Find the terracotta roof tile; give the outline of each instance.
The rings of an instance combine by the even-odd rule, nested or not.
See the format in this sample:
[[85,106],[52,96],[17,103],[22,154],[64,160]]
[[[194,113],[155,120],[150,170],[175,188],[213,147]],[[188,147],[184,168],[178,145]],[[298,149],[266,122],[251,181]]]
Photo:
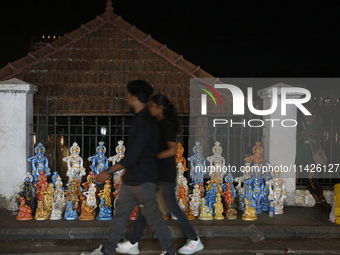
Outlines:
[[126,99],[126,83],[134,79],[140,79],[147,80],[155,89],[156,93],[163,93],[173,100],[180,114],[190,114],[189,101],[189,78],[200,77],[212,78],[213,77],[202,70],[151,37],[125,21],[114,13],[110,16],[105,13],[86,24],[39,50],[32,53],[0,70],[0,80],[10,79],[14,76],[27,82],[39,86],[39,91],[34,97],[34,108],[38,110],[44,108],[46,104],[46,95],[50,97],[50,106],[58,111],[58,114],[120,114],[129,110]]

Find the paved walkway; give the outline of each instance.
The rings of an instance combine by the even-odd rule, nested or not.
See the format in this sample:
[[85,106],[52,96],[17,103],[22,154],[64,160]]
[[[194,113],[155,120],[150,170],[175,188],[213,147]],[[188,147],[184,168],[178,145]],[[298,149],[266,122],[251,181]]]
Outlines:
[[[276,215],[271,219],[266,212],[258,215],[257,221],[243,221],[239,215],[237,220],[221,220],[203,221],[196,219],[191,222],[200,237],[245,237],[244,228],[253,224],[261,231],[266,238],[313,237],[323,237],[327,238],[340,237],[340,226],[333,223],[328,220],[329,212],[324,212],[316,211],[312,208],[286,207],[284,215]],[[110,221],[100,221],[96,220],[88,221],[68,221],[64,220],[54,221],[38,221],[34,220],[26,221],[18,221],[9,211],[2,209],[0,212],[0,240],[51,239],[70,239],[107,238],[109,229]],[[168,220],[167,223],[173,238],[184,238],[185,236],[176,220]],[[154,234],[148,226],[142,238],[155,238]],[[133,225],[133,221],[129,221],[126,230],[127,236],[131,232]]]

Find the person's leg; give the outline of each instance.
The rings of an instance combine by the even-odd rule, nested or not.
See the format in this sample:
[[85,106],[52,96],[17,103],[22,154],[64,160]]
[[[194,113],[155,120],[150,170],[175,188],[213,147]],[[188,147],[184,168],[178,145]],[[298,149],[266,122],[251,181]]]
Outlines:
[[163,218],[163,216],[158,207],[156,195],[156,184],[149,182],[142,185],[133,187],[134,194],[138,202],[141,214],[144,216],[147,222],[156,234],[161,244],[163,250],[167,251],[170,255],[174,253],[174,247],[169,230]]
[[117,245],[124,233],[124,229],[131,213],[135,207],[137,203],[135,198],[132,192],[131,186],[126,185],[122,184],[119,191],[119,197],[117,200],[116,210],[116,214],[111,222],[109,234],[108,239],[104,246],[104,251],[111,253],[115,252]]
[[178,205],[175,194],[175,183],[165,182],[160,182],[160,188],[166,204],[169,210],[177,219],[179,223],[190,240],[198,240],[197,235],[195,231],[184,212],[181,209]]
[[141,238],[146,224],[146,220],[144,216],[142,215],[140,211],[139,212],[137,218],[135,222],[133,230],[130,236],[130,242],[133,244],[137,243]]
[[323,209],[322,208],[321,200],[316,192],[317,187],[317,183],[315,183],[315,179],[311,177],[312,178],[305,179],[306,185],[308,190],[315,200],[315,202],[314,209],[319,210]]

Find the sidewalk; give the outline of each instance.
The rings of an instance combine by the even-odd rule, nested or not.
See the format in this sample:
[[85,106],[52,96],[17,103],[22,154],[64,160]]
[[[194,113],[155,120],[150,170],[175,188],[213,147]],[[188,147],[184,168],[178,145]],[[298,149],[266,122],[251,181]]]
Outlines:
[[[271,219],[266,212],[258,215],[257,221],[243,221],[239,215],[237,220],[232,221],[228,220],[222,220],[202,221],[197,219],[191,222],[200,237],[246,237],[242,229],[254,223],[259,230],[261,230],[266,238],[309,237],[307,238],[320,237],[327,238],[340,237],[340,226],[330,222],[328,219],[329,213],[325,212],[316,211],[312,208],[286,207],[284,215],[276,215]],[[72,221],[67,221],[63,219],[58,221],[38,221],[34,220],[26,221],[20,221],[16,220],[14,215],[10,215],[9,211],[2,209],[0,212],[0,240],[48,239],[68,239],[107,238],[110,222],[94,220],[90,221],[82,221],[78,220]],[[176,220],[168,220],[167,223],[173,238],[184,238],[185,236]],[[155,238],[154,234],[148,226],[142,238]],[[126,233],[130,233],[133,226],[133,221],[129,221],[126,229]]]

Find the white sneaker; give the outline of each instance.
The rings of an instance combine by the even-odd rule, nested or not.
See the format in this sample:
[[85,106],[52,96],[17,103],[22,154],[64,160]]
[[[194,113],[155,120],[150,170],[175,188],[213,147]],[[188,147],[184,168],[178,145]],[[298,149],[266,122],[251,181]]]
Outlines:
[[192,254],[203,249],[204,249],[204,247],[200,240],[199,236],[197,241],[192,240],[188,240],[186,244],[178,250],[179,253],[184,254]]
[[118,243],[117,245],[116,252],[120,253],[135,254],[139,254],[140,250],[139,252],[138,246],[138,242],[134,244],[133,244],[129,241],[125,241],[121,243]]
[[99,248],[96,249],[92,252],[82,252],[81,255],[103,255],[102,250],[101,252],[102,246],[101,244],[99,247]]

